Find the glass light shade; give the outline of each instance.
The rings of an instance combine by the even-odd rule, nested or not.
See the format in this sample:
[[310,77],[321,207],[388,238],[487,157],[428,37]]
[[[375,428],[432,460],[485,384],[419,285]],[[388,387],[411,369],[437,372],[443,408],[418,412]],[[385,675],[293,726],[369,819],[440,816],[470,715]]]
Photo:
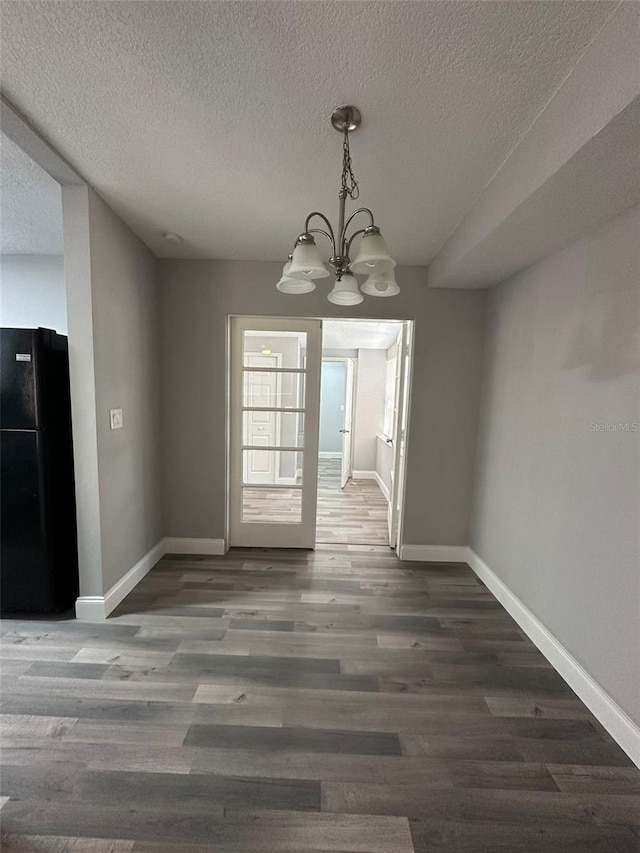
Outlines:
[[370,233],[363,236],[358,247],[357,253],[353,261],[350,265],[350,269],[355,273],[365,275],[369,275],[373,273],[377,273],[394,268],[396,264],[395,260],[391,257],[385,239],[378,233]]
[[313,242],[299,244],[295,247],[290,267],[288,273],[288,277],[305,280],[310,280],[328,277],[330,273],[323,261],[317,246]]
[[362,292],[370,296],[381,297],[388,297],[397,295],[400,291],[400,289],[396,282],[394,269],[389,269],[380,273],[370,275],[365,281],[361,287]]
[[343,274],[341,281],[336,281],[333,289],[328,295],[328,300],[334,304],[351,306],[361,303],[364,299],[359,289],[357,281],[352,273],[347,272]]
[[312,291],[317,287],[313,281],[307,281],[292,278],[282,277],[276,286],[279,291],[288,294],[304,294]]
[[307,281],[291,278],[289,274],[292,262],[290,259],[283,267],[282,276],[275,287],[281,292],[289,294],[301,294],[310,292],[315,289],[315,284],[311,281]]

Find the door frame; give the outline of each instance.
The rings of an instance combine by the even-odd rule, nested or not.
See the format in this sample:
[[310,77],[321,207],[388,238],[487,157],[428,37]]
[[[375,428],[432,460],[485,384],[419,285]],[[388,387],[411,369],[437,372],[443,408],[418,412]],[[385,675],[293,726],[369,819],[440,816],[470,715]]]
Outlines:
[[[347,357],[343,356],[325,356],[323,355],[321,359],[321,364],[324,364],[326,362],[330,362],[345,363],[345,383],[346,381],[346,365]],[[337,456],[333,457],[326,456],[324,457],[320,457],[320,451],[319,454],[319,458],[338,458]],[[321,372],[321,394],[322,392],[322,370]],[[320,406],[319,410],[321,418],[322,410]],[[345,402],[343,399],[343,404]]]
[[[353,437],[355,433],[355,402],[357,398],[357,366],[358,358],[355,356],[322,356],[321,362],[336,362],[345,364],[345,395],[343,400],[344,414],[346,414],[346,404],[348,388],[348,384],[349,362],[352,366],[352,398],[353,402],[352,425],[350,449],[349,470],[353,472],[353,452],[354,448]],[[341,460],[344,465],[343,453],[341,454]],[[323,322],[331,318],[322,318]],[[344,447],[344,439],[342,444]]]
[[[417,322],[415,318],[377,317],[373,316],[350,318],[325,316],[253,315],[229,313],[225,328],[225,490],[224,523],[225,534],[224,551],[228,551],[230,544],[230,506],[231,496],[230,492],[231,482],[230,458],[231,448],[231,331],[232,319],[239,316],[262,321],[267,319],[286,320],[307,320],[316,319],[322,322],[340,320],[348,322],[386,321],[400,323],[409,323],[411,331],[409,346],[409,370],[405,378],[406,392],[405,397],[406,417],[404,467],[403,475],[398,497],[398,512],[395,553],[400,559],[400,553],[404,543],[404,523],[406,511],[406,470],[410,444],[410,425],[412,409],[412,397],[414,366],[414,358]],[[357,389],[357,370],[353,388]],[[318,415],[320,390],[318,386]]]

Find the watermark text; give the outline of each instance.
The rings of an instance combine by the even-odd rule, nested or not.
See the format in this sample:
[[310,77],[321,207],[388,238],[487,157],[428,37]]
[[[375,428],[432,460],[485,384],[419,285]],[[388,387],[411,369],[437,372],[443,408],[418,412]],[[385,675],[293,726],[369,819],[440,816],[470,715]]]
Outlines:
[[589,429],[594,432],[623,432],[636,433],[640,431],[640,424],[636,422],[620,421],[614,422],[603,421],[599,422],[589,422]]

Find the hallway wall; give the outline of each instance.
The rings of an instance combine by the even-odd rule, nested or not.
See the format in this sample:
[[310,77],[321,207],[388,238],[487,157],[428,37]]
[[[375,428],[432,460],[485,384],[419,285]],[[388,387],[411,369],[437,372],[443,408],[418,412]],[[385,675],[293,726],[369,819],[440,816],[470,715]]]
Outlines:
[[[63,188],[63,209],[77,508],[81,596],[102,596],[162,539],[159,443],[159,330],[156,279],[156,260],[149,250],[92,189],[80,185]],[[123,429],[110,430],[109,409],[123,408]]]
[[382,349],[358,349],[356,408],[355,409],[353,471],[376,471],[376,451],[377,435],[383,430],[384,396],[386,369],[386,351]]

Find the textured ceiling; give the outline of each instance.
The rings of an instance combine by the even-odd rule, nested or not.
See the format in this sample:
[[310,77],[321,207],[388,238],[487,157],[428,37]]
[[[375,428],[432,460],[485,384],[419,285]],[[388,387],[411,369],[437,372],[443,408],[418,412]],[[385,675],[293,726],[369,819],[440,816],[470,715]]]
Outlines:
[[443,264],[438,278],[438,269],[430,270],[431,286],[486,287],[505,280],[520,270],[553,253],[569,242],[613,219],[640,202],[640,96],[585,145],[521,204],[495,224],[488,234],[467,251],[456,254],[454,263],[448,268]]
[[343,321],[323,320],[323,337],[322,341],[323,349],[388,349],[396,340],[401,323],[388,321]]
[[[363,111],[363,127],[353,136],[352,151],[363,204],[372,207],[395,256],[403,264],[425,264],[433,257],[544,107],[617,4],[608,2],[539,2],[535,0],[424,2],[143,2],[4,2],[1,69],[5,94],[160,256],[283,260],[308,211],[319,208],[335,219],[341,141],[327,120],[336,103],[354,103]],[[183,235],[179,247],[162,240],[165,230]]]
[[430,287],[489,287],[560,248],[565,243],[615,217],[640,200],[640,2],[621,2],[516,149],[481,195],[428,268],[427,280]]
[[63,254],[61,195],[60,186],[10,140],[0,133],[0,254],[46,254],[59,255]]

